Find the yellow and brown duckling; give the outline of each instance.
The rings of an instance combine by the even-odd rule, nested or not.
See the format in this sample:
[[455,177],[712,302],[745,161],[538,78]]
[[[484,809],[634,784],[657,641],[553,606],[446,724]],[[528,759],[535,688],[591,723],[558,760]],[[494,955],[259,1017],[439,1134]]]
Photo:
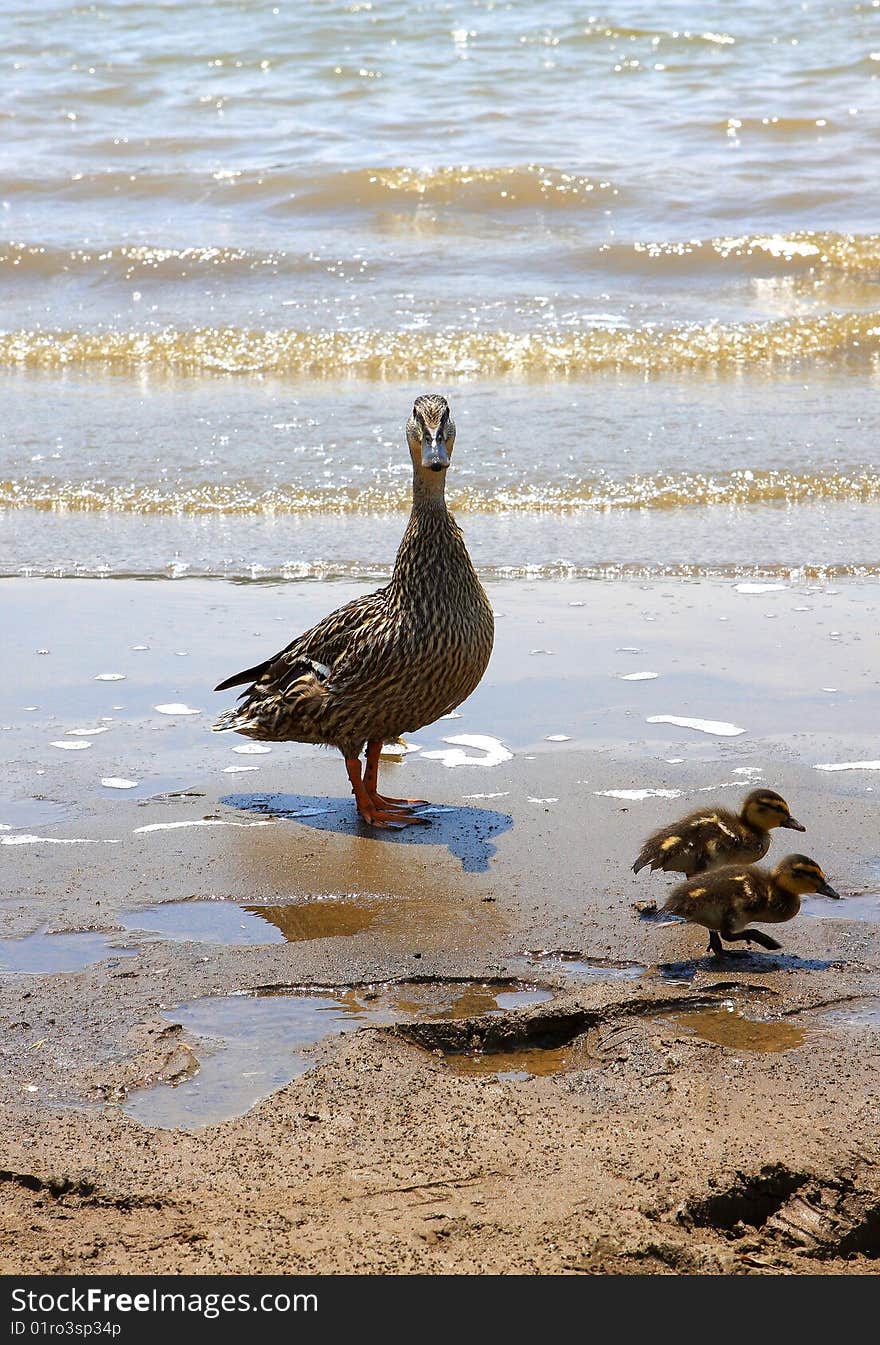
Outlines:
[[648,838],[633,866],[635,874],[649,865],[651,870],[683,874],[689,878],[710,869],[734,863],[751,864],[763,858],[769,850],[771,829],[781,827],[802,831],[807,829],[792,817],[788,804],[782,796],[772,790],[761,788],[748,793],[738,814],[726,809],[715,807],[700,809],[677,821],[658,830]]
[[672,915],[702,926],[710,931],[709,950],[719,957],[725,952],[721,940],[754,942],[769,950],[778,950],[781,945],[763,932],[750,927],[750,922],[783,923],[795,917],[800,909],[802,894],[817,892],[832,898],[839,898],[839,894],[829,885],[818,862],[800,854],[793,854],[784,858],[771,870],[750,866],[730,865],[700,875],[675,887],[658,913]]
[[411,811],[425,801],[387,797],[377,789],[381,747],[446,715],[468,697],[481,680],[493,649],[493,610],[474,569],[461,532],[445,504],[444,487],[455,439],[455,427],[446,398],[430,394],[417,397],[405,429],[413,470],[413,505],[388,585],[334,611],[274,656],[219,683],[217,691],[244,685],[237,707],[222,713],[213,727],[265,741],[293,741],[334,746],[343,754],[358,813],[364,821],[378,828],[427,821]]

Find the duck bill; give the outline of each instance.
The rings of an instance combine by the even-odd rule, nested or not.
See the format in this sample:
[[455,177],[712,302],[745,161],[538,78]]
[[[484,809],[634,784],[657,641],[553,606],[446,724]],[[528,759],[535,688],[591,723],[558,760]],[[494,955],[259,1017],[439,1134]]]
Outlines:
[[444,470],[449,466],[449,458],[445,442],[441,437],[431,438],[425,434],[422,450],[422,468],[438,472]]
[[806,832],[806,827],[793,818],[790,817],[780,823],[781,827],[802,832]]
[[825,881],[817,890],[821,894],[834,899],[841,899],[840,894]]

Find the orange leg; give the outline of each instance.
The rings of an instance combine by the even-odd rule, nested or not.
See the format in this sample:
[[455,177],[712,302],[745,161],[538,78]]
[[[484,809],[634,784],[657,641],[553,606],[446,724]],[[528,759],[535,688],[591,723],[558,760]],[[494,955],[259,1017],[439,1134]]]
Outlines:
[[425,822],[428,820],[409,816],[405,810],[384,807],[377,797],[369,792],[362,777],[360,758],[346,758],[346,768],[355,798],[358,813],[365,822],[376,827],[385,828],[391,824],[401,826]]
[[378,794],[379,759],[383,744],[382,740],[373,740],[367,744],[366,759],[366,764],[364,772],[364,784],[371,797],[381,807],[399,808],[402,812],[407,812],[412,806],[425,806],[428,801],[417,799],[402,799]]

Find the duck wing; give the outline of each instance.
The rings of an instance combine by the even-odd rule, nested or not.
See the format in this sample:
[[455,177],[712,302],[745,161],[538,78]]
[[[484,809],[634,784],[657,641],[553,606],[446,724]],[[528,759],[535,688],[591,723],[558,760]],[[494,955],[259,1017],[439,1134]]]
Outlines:
[[386,611],[386,589],[381,589],[370,594],[357,598],[330,614],[283,649],[263,662],[233,675],[216,686],[214,691],[222,691],[239,685],[248,684],[240,698],[256,693],[261,696],[282,692],[299,677],[313,673],[327,681],[331,676],[344,671],[363,640],[364,633],[381,621]]

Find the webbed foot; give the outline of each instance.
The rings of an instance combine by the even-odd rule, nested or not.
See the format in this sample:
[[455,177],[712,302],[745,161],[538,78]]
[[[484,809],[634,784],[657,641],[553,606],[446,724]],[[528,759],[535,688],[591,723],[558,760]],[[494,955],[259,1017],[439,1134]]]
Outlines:
[[[378,781],[379,759],[383,744],[381,740],[372,740],[367,744],[366,759],[363,775],[362,787],[370,801],[372,813],[379,815],[384,824],[395,823],[400,826],[416,824],[429,825],[429,819],[411,815],[413,808],[427,806],[428,801],[421,799],[398,798],[378,793]],[[370,821],[358,800],[358,809],[365,821]],[[352,778],[352,773],[350,768],[348,777]]]
[[410,825],[429,825],[429,819],[409,813],[408,810],[376,806],[370,799],[364,803],[358,802],[357,807],[358,814],[363,821],[369,825],[382,828],[397,827],[402,827]]
[[360,818],[369,825],[382,829],[412,825],[429,825],[429,819],[412,814],[407,806],[397,807],[395,802],[384,798],[369,788],[362,777],[360,759],[356,758],[346,758],[346,767]]

